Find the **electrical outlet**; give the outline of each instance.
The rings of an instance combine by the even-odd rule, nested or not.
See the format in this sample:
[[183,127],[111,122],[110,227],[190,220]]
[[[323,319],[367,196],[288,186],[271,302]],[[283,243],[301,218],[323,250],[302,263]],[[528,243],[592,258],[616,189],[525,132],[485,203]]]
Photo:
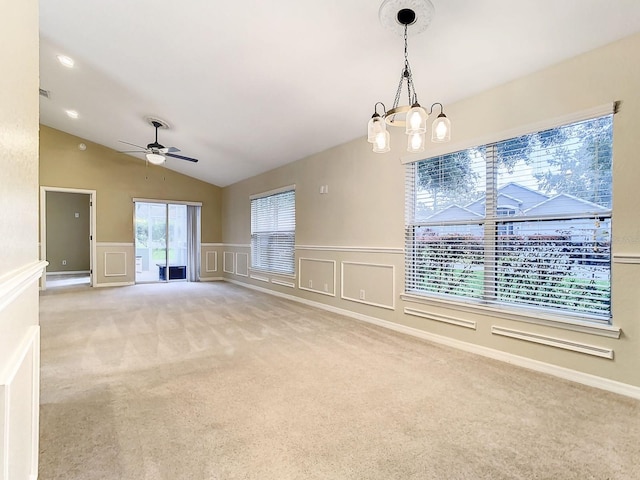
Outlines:
[[67,265],[67,261],[66,260],[62,260],[62,265],[65,266]]
[[328,285],[326,282],[324,285],[324,292],[328,292],[329,291],[328,289]]
[[365,290],[363,289],[360,290],[360,294],[359,296],[360,300],[365,300]]
[[313,288],[313,284],[312,280],[309,280],[309,288]]

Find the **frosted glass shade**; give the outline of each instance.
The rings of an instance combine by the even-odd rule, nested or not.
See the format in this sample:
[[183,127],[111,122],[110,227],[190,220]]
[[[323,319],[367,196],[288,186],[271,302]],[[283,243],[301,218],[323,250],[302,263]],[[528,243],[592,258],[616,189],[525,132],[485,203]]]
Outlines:
[[416,104],[410,108],[406,115],[406,129],[405,133],[408,135],[419,133],[424,133],[427,129],[427,121],[428,115],[426,111],[421,107],[417,104]]
[[378,153],[385,153],[390,151],[390,135],[386,128],[375,136],[375,140],[373,143],[373,152]]
[[413,153],[417,153],[421,152],[425,150],[426,137],[426,133],[415,133],[408,136],[408,144],[407,148],[408,152]]
[[162,155],[155,153],[147,153],[146,156],[147,160],[151,163],[155,165],[159,165],[164,163],[166,158]]
[[451,132],[451,125],[450,121],[444,114],[440,114],[433,123],[432,128],[432,141],[438,143],[447,142],[450,140]]
[[382,117],[378,115],[374,115],[368,122],[368,143],[375,143],[376,135],[387,129],[386,128],[385,122]]

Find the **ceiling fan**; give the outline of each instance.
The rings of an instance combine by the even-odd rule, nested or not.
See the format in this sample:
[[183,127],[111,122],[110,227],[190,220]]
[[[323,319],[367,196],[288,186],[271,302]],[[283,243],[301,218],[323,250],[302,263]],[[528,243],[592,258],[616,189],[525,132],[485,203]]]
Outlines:
[[165,147],[158,142],[158,128],[168,128],[168,125],[156,119],[149,119],[149,123],[155,128],[155,138],[154,142],[150,143],[145,147],[120,140],[120,142],[129,145],[139,148],[141,150],[121,151],[118,153],[145,153],[147,160],[151,163],[157,165],[164,163],[167,157],[171,157],[196,163],[198,159],[175,154],[181,151],[175,147]]

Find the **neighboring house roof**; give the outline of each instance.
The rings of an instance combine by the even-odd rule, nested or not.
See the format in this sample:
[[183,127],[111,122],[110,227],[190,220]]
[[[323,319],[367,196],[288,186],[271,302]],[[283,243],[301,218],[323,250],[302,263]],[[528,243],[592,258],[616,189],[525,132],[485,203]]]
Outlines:
[[474,212],[464,207],[456,205],[452,205],[430,216],[426,220],[430,222],[441,221],[472,220],[475,220],[482,217],[482,215]]
[[[560,194],[550,197],[516,183],[511,182],[498,189],[497,208],[508,208],[517,210],[516,215],[529,215],[533,216],[548,215],[553,215],[561,212],[565,214],[580,213],[578,214],[591,213],[596,214],[609,212],[609,209],[595,203],[567,194]],[[452,205],[432,215],[426,219],[431,222],[438,221],[473,220],[479,217],[483,217],[485,213],[485,198],[483,197],[464,206]]]
[[484,215],[485,211],[485,198],[483,197],[465,206],[466,209],[475,213],[479,215]]
[[[523,201],[521,199],[508,195],[504,193],[499,193],[498,198],[498,204],[500,205],[501,203],[513,205],[522,205]],[[502,198],[503,202],[500,201]]]
[[529,188],[513,182],[511,182],[504,185],[498,189],[498,195],[505,195],[510,197],[519,199],[520,203],[519,203],[521,210],[526,210],[548,199],[548,196]]
[[569,214],[574,213],[594,213],[594,214],[607,212],[610,210],[592,202],[584,200],[568,194],[559,194],[540,203],[526,210],[524,215],[540,215],[555,214],[561,212]]
[[[498,207],[516,207],[521,210],[525,210],[534,206],[548,199],[549,197],[536,191],[513,182],[504,185],[498,189]],[[485,211],[485,198],[483,197],[463,207],[480,215],[484,215]]]

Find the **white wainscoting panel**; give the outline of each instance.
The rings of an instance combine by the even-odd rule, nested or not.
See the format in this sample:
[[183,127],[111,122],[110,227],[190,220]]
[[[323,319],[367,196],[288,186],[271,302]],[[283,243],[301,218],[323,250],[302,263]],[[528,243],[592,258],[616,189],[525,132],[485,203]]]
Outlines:
[[225,273],[229,273],[234,274],[235,272],[235,257],[234,252],[229,252],[225,251],[223,254],[223,270]]
[[298,289],[335,297],[336,293],[335,289],[336,277],[336,261],[332,260],[312,258],[305,258],[301,257],[299,260],[299,270]]
[[573,351],[609,359],[613,359],[614,355],[614,351],[609,348],[595,346],[560,338],[547,336],[525,331],[506,328],[498,326],[492,326],[491,331],[492,334],[540,344]]
[[395,309],[395,267],[392,265],[361,262],[353,262],[343,261],[341,264],[341,298],[347,300],[355,302],[393,310]]
[[216,272],[218,269],[218,251],[207,251],[205,254],[205,272]]
[[39,438],[39,377],[40,361],[39,326],[31,326],[20,341],[8,364],[3,367],[0,373],[0,480],[37,478],[38,466]]
[[405,314],[419,317],[435,321],[449,324],[476,330],[476,322],[469,320],[457,317],[446,315],[437,314],[418,309],[408,307],[404,307],[404,312]]
[[112,277],[127,276],[127,252],[104,252],[104,277]]
[[272,278],[271,281],[273,284],[287,287],[291,288],[295,288],[295,283]]
[[236,274],[240,276],[245,276],[245,277],[249,275],[248,269],[249,257],[247,253],[239,253],[238,251],[235,255],[236,269]]

